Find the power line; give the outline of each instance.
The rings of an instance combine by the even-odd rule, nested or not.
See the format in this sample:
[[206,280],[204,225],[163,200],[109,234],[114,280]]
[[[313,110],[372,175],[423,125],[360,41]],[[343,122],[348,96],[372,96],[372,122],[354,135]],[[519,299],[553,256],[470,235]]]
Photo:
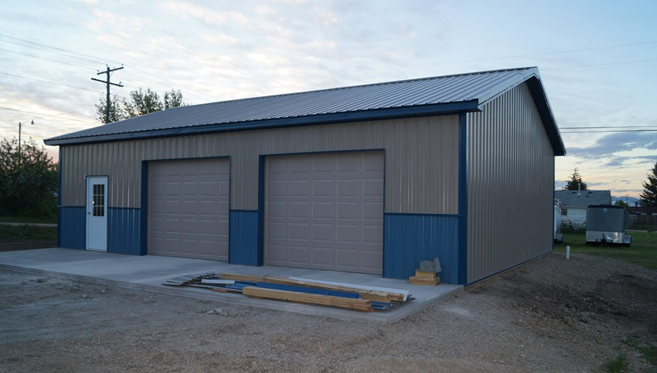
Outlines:
[[71,58],[75,58],[89,62],[97,64],[102,64],[103,62],[79,57],[75,56],[73,56],[59,52],[38,47],[26,45],[6,40],[0,40],[1,41],[5,43],[8,43],[24,47],[38,50],[60,55]]
[[4,50],[5,51],[22,55],[32,57],[49,61],[78,67],[97,71],[97,69],[90,67],[80,65],[62,61],[47,58],[39,56],[29,54],[11,50],[3,48],[0,48],[0,50]]
[[[455,61],[448,61],[424,64],[400,66],[396,66],[377,69],[366,69],[369,70],[382,70],[400,67],[402,68],[419,67],[439,65],[456,64],[474,62],[478,62],[498,60],[518,58],[532,57],[557,54],[564,54],[577,52],[597,50],[618,48],[631,46],[644,45],[657,44],[657,41],[651,41],[649,42],[645,42],[625,44],[598,47],[567,50],[562,51],[548,52],[520,55],[494,57]],[[364,70],[362,69],[352,69],[355,70]]]
[[[108,60],[103,58],[99,58],[94,56],[83,54],[68,50],[61,48],[55,47],[48,45],[35,42],[24,39],[22,39],[7,35],[3,34],[0,34],[3,37],[21,41],[22,42],[37,45],[44,47],[61,51],[68,53],[77,55],[85,57],[92,58],[100,60],[105,60],[119,64],[120,62]],[[101,63],[103,62],[87,60],[96,63]],[[14,44],[21,45],[14,42],[4,41]],[[29,47],[28,45],[24,47]],[[75,57],[78,58],[80,57]]]
[[[378,69],[353,69],[364,71],[382,70],[394,68],[404,68],[463,63],[518,58],[531,57],[556,54],[562,54],[586,51],[609,49],[633,46],[644,45],[657,44],[657,41],[622,44],[597,47],[575,49],[560,51],[498,57],[453,61],[439,62],[426,64],[399,66],[394,66]],[[3,34],[0,34],[0,36],[32,44],[88,58],[83,58],[60,53],[50,50],[46,50],[32,46],[17,43],[5,40],[2,41],[30,48],[34,48],[48,52],[63,55],[67,57],[76,58],[95,63],[103,63],[99,61],[86,59],[89,58],[101,59],[100,58],[64,49],[30,41]],[[561,70],[578,68],[617,65],[645,62],[657,61],[657,59],[640,60],[626,61],[611,63],[552,68],[542,69],[546,71]],[[124,65],[142,73],[183,88],[187,91],[195,92],[215,100],[218,99],[205,93],[200,92],[167,79],[159,77],[130,65]],[[132,73],[134,75],[161,85],[166,87],[166,85],[145,77]]]
[[[213,100],[217,100],[218,99],[205,93],[200,92],[167,79],[159,77],[130,65],[124,65],[125,67],[129,67],[144,74],[149,75],[163,81],[168,82],[177,86],[183,88],[187,91],[191,91],[205,96]],[[102,58],[92,56],[75,52],[61,48],[53,47],[44,44],[32,42],[27,40],[17,38],[2,34],[0,36],[10,38],[24,42],[34,44],[42,47],[51,48],[68,53],[91,58],[95,58],[101,60]],[[76,58],[90,62],[103,64],[103,62],[69,55],[54,51],[27,45],[5,40],[0,40],[1,41],[25,47],[31,48],[72,58]],[[154,82],[161,85],[166,86],[151,79],[133,73],[131,74]],[[106,60],[111,62],[111,60]]]
[[[97,72],[99,70],[98,69],[90,67],[57,60],[47,58],[30,54],[20,52],[2,48],[0,48],[0,50],[2,50],[30,57],[32,57],[53,62],[82,68],[92,70]],[[136,85],[140,85],[140,84],[130,80],[124,79],[122,79],[123,81],[132,83]],[[141,76],[134,74],[132,75],[134,75],[141,78]],[[151,87],[145,86],[145,88],[149,88]],[[158,91],[154,89],[153,89],[151,90]]]
[[39,116],[52,117],[61,119],[77,121],[89,124],[88,122],[78,119],[64,117],[53,115],[35,112],[21,110],[17,109],[2,107],[0,107],[0,109],[31,114],[37,115]]
[[0,74],[25,79],[36,81],[44,83],[63,86],[92,92],[102,93],[102,91],[98,91],[81,87],[75,86],[44,80],[26,77],[7,73],[3,72],[0,72]]
[[556,68],[550,68],[542,69],[543,71],[547,71],[562,70],[579,68],[590,67],[609,66],[614,65],[618,65],[636,63],[646,62],[657,61],[657,59],[646,59],[642,60],[637,60],[625,61],[610,63],[599,64],[585,65],[575,66]]

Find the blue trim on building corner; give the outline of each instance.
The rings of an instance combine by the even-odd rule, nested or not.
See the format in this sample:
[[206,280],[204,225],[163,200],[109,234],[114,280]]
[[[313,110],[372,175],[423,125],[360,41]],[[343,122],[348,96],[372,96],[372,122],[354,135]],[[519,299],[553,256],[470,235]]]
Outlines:
[[458,182],[459,186],[458,191],[458,214],[459,218],[458,233],[458,284],[466,284],[468,279],[467,274],[467,237],[468,233],[467,224],[468,203],[467,180],[467,114],[462,112],[459,116],[459,143]]
[[140,251],[140,255],[144,255],[147,254],[147,248],[148,240],[147,235],[148,229],[148,161],[141,161],[141,179],[140,204],[141,208],[140,221],[140,245],[139,243]]
[[259,156],[258,177],[258,218],[257,216],[258,224],[258,228],[257,235],[258,239],[257,248],[258,260],[256,265],[260,266],[264,265],[264,248],[265,214],[265,195],[266,183],[265,185],[266,169],[265,156],[261,155]]
[[[553,218],[552,219],[551,238],[552,236],[552,251],[554,251],[555,241],[555,233],[554,231],[555,227],[554,227],[556,215],[555,217],[555,202],[554,191],[552,194],[552,203],[551,205]],[[555,185],[556,173],[555,166],[556,162],[553,156],[553,185]],[[560,221],[556,223],[560,224]]]
[[[386,223],[385,225],[386,200],[386,153],[385,149],[382,149],[383,155],[383,213],[384,223],[382,229],[382,248],[383,252],[382,257],[382,268],[386,268],[387,261],[385,253],[386,247]],[[383,272],[382,275],[383,277]]]
[[62,234],[61,229],[63,221],[62,220],[61,208],[62,194],[62,147],[58,147],[58,187],[57,204],[57,223],[58,221],[57,230],[57,246],[62,248],[61,236]]
[[412,106],[397,108],[387,108],[341,113],[324,114],[291,118],[270,119],[222,124],[203,124],[195,126],[107,135],[102,135],[55,140],[47,138],[44,142],[48,145],[60,145],[105,142],[112,141],[187,135],[248,130],[302,126],[391,119],[427,116],[448,115],[466,111],[480,111],[478,100],[472,100],[463,102]]

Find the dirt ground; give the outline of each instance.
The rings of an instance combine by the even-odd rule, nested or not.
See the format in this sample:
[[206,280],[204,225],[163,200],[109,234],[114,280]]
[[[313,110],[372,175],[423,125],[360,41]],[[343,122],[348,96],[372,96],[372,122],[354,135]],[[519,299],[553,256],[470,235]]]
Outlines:
[[0,252],[22,250],[26,250],[57,247],[57,240],[44,240],[22,239],[0,239]]
[[568,262],[561,254],[553,254],[472,287],[456,297],[446,300],[392,325],[380,325],[336,320],[149,293],[10,271],[0,271],[0,372],[205,372],[209,371],[248,372],[417,372],[602,372],[604,363],[625,354],[634,373],[655,371],[633,346],[657,345],[657,273],[621,261],[574,254]]

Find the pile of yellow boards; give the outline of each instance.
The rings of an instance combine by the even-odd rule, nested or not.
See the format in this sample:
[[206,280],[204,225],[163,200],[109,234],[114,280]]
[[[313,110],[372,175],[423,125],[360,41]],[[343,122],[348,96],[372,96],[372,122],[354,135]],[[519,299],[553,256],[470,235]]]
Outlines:
[[436,285],[440,284],[440,278],[437,277],[435,272],[431,271],[424,271],[416,268],[415,272],[415,276],[410,277],[409,280],[411,284],[418,285],[436,286]]
[[207,289],[215,292],[226,293],[239,293],[251,298],[279,300],[307,304],[311,304],[344,308],[364,312],[387,310],[395,307],[413,299],[406,291],[393,289],[371,288],[335,283],[270,276],[259,276],[223,273],[221,274],[207,274],[199,276],[185,276],[169,280],[163,285],[174,286],[186,286]]

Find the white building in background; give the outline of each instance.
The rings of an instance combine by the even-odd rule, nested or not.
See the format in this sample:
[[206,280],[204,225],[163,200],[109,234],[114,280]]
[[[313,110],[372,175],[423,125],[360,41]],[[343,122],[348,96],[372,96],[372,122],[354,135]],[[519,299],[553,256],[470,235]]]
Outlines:
[[575,226],[583,226],[586,222],[586,210],[589,205],[611,205],[611,192],[608,190],[585,190],[581,191],[563,190],[557,190],[554,194],[561,204],[561,215],[559,221],[564,222],[571,223]]

